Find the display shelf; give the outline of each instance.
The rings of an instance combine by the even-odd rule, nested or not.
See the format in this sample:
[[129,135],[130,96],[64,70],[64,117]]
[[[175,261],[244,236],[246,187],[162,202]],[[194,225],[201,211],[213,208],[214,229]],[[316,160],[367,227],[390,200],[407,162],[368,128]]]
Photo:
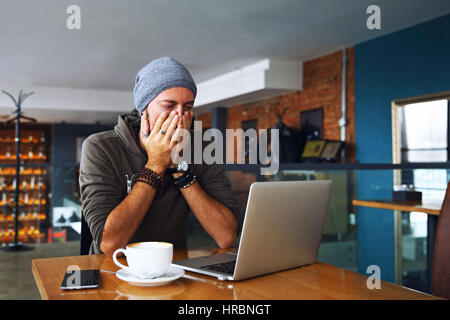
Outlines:
[[[19,190],[19,193],[27,193],[40,191],[44,191],[47,189],[44,187],[40,187],[42,188],[31,188],[23,189]],[[9,193],[14,193],[15,191],[15,190],[10,188],[6,188],[4,189],[0,188],[0,192]]]
[[[19,242],[26,243],[32,243],[43,242],[45,239],[45,233],[31,234],[32,235],[26,234],[20,234],[20,231],[18,236]],[[0,243],[3,244],[8,244],[14,242],[14,233],[6,235],[0,235]]]
[[[42,144],[46,144],[45,140],[44,142],[40,141],[35,141],[37,140],[30,141],[26,139],[21,139],[20,144],[32,144],[37,145]],[[8,141],[4,139],[0,141],[0,144],[11,144],[11,145],[15,144],[14,138],[12,141]]]
[[[21,215],[19,215],[19,221],[24,222],[26,222],[45,221],[47,217],[44,213],[40,213],[35,215],[32,213],[27,213],[24,218],[21,213]],[[5,216],[0,214],[0,225],[2,224],[6,224],[14,222],[14,216],[11,214],[6,215],[6,219]]]
[[[37,182],[33,181],[33,183],[26,181],[28,180],[23,180],[22,182],[22,186],[19,186],[19,192],[27,192],[40,191],[44,191],[46,190],[46,186],[41,182],[43,181]],[[9,185],[0,185],[0,192],[14,192],[16,191],[16,187],[13,183]]]
[[[39,168],[25,168],[20,172],[20,176],[44,176],[47,174],[47,170],[42,168],[37,167]],[[8,177],[17,175],[16,174],[16,172],[15,168],[5,167],[0,167],[0,176]]]
[[[20,159],[25,161],[28,160],[32,161],[33,160],[45,161],[47,157],[45,156],[47,155],[37,156],[30,156],[27,154],[20,156]],[[4,154],[5,155],[0,155],[0,161],[15,161],[17,156],[13,155],[8,156]]]
[[[26,203],[19,201],[19,205],[20,207],[33,206],[41,205],[42,206],[47,204],[46,200],[44,199],[42,199],[39,203],[39,200],[31,202]],[[0,206],[13,207],[15,206],[15,202],[9,202],[3,203],[3,201],[0,201]]]
[[[44,130],[28,129],[23,129],[21,133],[20,143],[30,143],[34,144],[43,143],[47,143],[46,134]],[[14,129],[7,129],[0,132],[0,143],[15,143],[15,133]],[[21,124],[24,125],[26,124]]]
[[48,192],[49,194],[47,164],[49,160],[50,148],[49,138],[52,127],[44,125],[21,124],[20,137],[20,145],[18,149],[20,153],[20,167],[16,163],[16,145],[15,130],[11,127],[6,127],[0,130],[0,244],[14,242],[14,236],[16,204],[16,192],[18,192],[18,211],[17,220],[19,229],[18,236],[20,242],[27,243],[45,239],[45,234],[39,232],[45,230],[49,224],[48,213],[49,208],[48,201]]

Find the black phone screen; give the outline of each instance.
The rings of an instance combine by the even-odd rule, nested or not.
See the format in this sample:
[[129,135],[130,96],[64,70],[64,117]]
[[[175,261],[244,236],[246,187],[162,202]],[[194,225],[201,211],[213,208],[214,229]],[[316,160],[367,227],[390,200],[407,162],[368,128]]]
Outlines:
[[61,285],[61,289],[66,290],[78,289],[82,289],[97,288],[99,285],[99,270],[73,270],[71,271],[67,271],[65,274]]

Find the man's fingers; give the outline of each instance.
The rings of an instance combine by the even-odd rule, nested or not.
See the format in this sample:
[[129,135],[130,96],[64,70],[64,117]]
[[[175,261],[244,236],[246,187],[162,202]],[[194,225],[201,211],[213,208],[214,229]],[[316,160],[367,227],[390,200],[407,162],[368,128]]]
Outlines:
[[175,130],[180,122],[179,116],[177,115],[175,115],[172,120],[169,127],[168,128],[165,134],[165,139],[170,140]]
[[179,125],[175,131],[171,139],[170,143],[172,147],[173,147],[178,144],[180,145],[176,147],[183,148],[189,142],[190,138],[190,132],[186,129]]
[[170,142],[171,146],[173,146],[177,144],[181,138],[180,136],[181,130],[180,130],[182,126],[181,127],[181,122],[180,120],[171,138]]
[[147,138],[149,135],[150,128],[149,127],[149,122],[147,118],[142,117],[141,120],[141,134],[143,139]]
[[150,135],[152,136],[156,134],[159,134],[159,129],[160,131],[161,127],[167,116],[167,114],[166,112],[162,112],[159,116],[154,125],[151,131]]
[[[161,126],[160,130],[163,132],[164,132],[164,136],[163,134],[164,137],[166,133],[167,132],[170,125],[173,119],[177,114],[175,111],[172,111],[169,115],[169,116],[164,122]],[[161,134],[160,132],[159,134]]]
[[185,136],[185,135],[189,134],[189,123],[193,112],[185,111],[182,116],[182,117],[179,122],[178,126],[173,135],[171,141],[171,146],[175,145],[181,141],[183,141],[183,145],[187,143]]

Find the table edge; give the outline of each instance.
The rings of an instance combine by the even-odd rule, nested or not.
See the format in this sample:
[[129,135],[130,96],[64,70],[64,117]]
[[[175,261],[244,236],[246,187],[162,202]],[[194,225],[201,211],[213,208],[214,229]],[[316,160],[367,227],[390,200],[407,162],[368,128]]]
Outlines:
[[37,275],[38,271],[36,270],[36,266],[35,261],[38,260],[43,260],[41,259],[33,259],[32,262],[32,273],[34,278],[39,292],[42,300],[49,300],[49,299],[48,295],[47,295],[43,284],[39,276]]
[[416,207],[410,205],[404,204],[395,204],[395,209],[393,204],[382,202],[382,200],[360,200],[354,199],[352,201],[352,205],[357,206],[374,208],[391,210],[410,211],[426,213],[427,214],[439,216],[440,214],[440,209],[431,209]]

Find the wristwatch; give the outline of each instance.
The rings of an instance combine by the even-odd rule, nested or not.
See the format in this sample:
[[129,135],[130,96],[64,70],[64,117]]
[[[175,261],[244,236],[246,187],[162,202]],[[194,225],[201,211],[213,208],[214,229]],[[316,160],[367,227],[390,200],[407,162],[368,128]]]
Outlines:
[[177,173],[183,173],[188,171],[189,167],[188,162],[184,160],[179,163],[178,164],[176,167],[170,168],[167,169],[168,173],[172,174]]

